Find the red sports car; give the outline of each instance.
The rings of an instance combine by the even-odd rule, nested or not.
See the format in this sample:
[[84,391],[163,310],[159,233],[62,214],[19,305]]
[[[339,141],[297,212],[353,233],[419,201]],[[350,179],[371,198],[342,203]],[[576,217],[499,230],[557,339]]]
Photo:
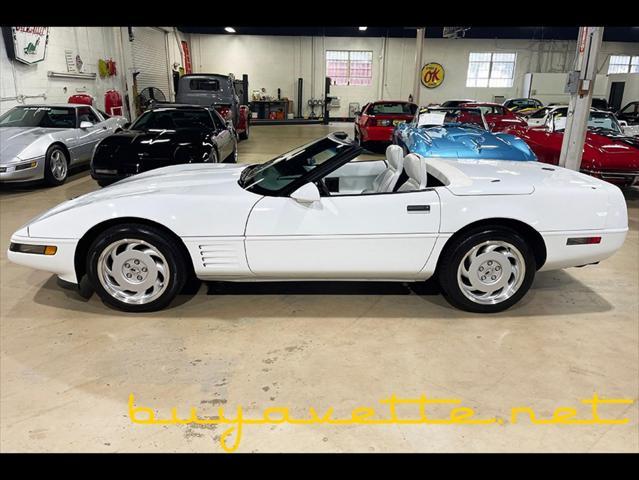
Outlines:
[[483,102],[474,102],[472,103],[464,103],[464,107],[480,109],[484,115],[490,131],[495,132],[501,132],[508,128],[515,126],[524,127],[528,125],[525,120],[515,113],[501,105],[495,103]]
[[418,106],[413,103],[405,101],[379,101],[366,104],[361,111],[356,114],[354,124],[355,134],[355,141],[359,143],[362,147],[368,147],[375,143],[380,144],[387,144],[391,142],[394,128],[398,124],[411,121],[416,113]]
[[[639,139],[625,135],[613,113],[591,109],[588,125],[580,171],[622,187],[639,183]],[[568,108],[564,107],[556,109],[549,113],[543,125],[534,127],[523,127],[513,126],[505,131],[518,136],[526,142],[537,156],[539,161],[557,165],[559,162]]]

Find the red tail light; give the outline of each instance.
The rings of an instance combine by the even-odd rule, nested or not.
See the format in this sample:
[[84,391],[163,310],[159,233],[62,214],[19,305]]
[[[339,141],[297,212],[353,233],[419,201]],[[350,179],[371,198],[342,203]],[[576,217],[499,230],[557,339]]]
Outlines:
[[567,245],[580,245],[595,244],[599,244],[601,241],[601,237],[579,237],[577,238],[568,238],[567,241]]
[[216,107],[216,109],[221,116],[226,120],[231,120],[233,115],[232,116],[232,111],[230,107],[226,106],[218,106],[220,107]]

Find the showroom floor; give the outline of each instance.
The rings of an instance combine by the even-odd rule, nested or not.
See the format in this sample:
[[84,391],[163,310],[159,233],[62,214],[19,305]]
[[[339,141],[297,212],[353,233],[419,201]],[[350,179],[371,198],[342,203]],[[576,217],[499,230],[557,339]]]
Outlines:
[[[152,407],[165,419],[173,406],[187,418],[190,407],[197,407],[200,417],[214,418],[220,405],[234,418],[240,404],[246,417],[261,417],[266,407],[288,407],[296,417],[307,417],[311,406],[321,415],[333,406],[335,417],[348,417],[356,406],[372,406],[387,415],[379,401],[393,394],[403,398],[420,396],[458,398],[481,418],[509,419],[511,407],[530,406],[541,418],[550,418],[557,407],[577,407],[581,418],[592,417],[580,400],[597,394],[607,398],[638,398],[639,390],[639,190],[627,191],[631,230],[621,251],[598,266],[539,274],[526,299],[505,313],[484,316],[455,311],[429,286],[411,289],[401,284],[371,283],[204,285],[196,296],[182,296],[174,307],[154,314],[131,315],[108,309],[94,295],[88,302],[73,292],[59,288],[53,276],[6,262],[10,234],[37,214],[62,201],[98,188],[84,169],[59,188],[2,189],[0,193],[1,451],[222,451],[218,443],[225,427],[213,425],[139,425],[129,421],[127,401],[133,393],[138,406]],[[638,406],[629,404],[600,406],[600,417],[630,419],[627,425],[532,425],[527,421],[489,425],[245,425],[239,451],[568,451],[639,451]],[[352,128],[348,125],[329,126],[254,126],[249,140],[240,144],[240,161],[260,162],[332,130]],[[402,418],[417,416],[417,409],[397,410]],[[451,410],[439,405],[432,411],[441,418]]]

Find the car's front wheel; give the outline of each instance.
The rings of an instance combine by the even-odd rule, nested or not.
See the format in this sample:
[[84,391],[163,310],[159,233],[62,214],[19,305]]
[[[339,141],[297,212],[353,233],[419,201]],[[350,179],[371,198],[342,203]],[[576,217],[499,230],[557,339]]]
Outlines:
[[52,145],[47,151],[45,157],[44,180],[47,185],[52,186],[57,186],[62,184],[67,180],[68,172],[69,160],[65,151],[60,145]]
[[188,271],[184,257],[181,252],[159,228],[141,224],[124,224],[112,227],[101,233],[89,248],[87,259],[87,273],[92,286],[104,302],[113,307],[130,312],[142,312],[159,310],[167,306],[182,289],[188,276]]
[[453,240],[443,253],[438,269],[438,276],[444,295],[451,304],[463,310],[480,313],[492,313],[506,310],[520,300],[529,289],[533,281],[536,269],[536,261],[531,249],[517,232],[503,227],[485,227]]

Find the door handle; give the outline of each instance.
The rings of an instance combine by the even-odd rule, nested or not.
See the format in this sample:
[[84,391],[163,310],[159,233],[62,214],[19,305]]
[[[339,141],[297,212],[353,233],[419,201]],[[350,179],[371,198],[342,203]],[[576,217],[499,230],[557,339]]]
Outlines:
[[430,213],[430,205],[408,205],[407,208],[407,212],[410,213]]

